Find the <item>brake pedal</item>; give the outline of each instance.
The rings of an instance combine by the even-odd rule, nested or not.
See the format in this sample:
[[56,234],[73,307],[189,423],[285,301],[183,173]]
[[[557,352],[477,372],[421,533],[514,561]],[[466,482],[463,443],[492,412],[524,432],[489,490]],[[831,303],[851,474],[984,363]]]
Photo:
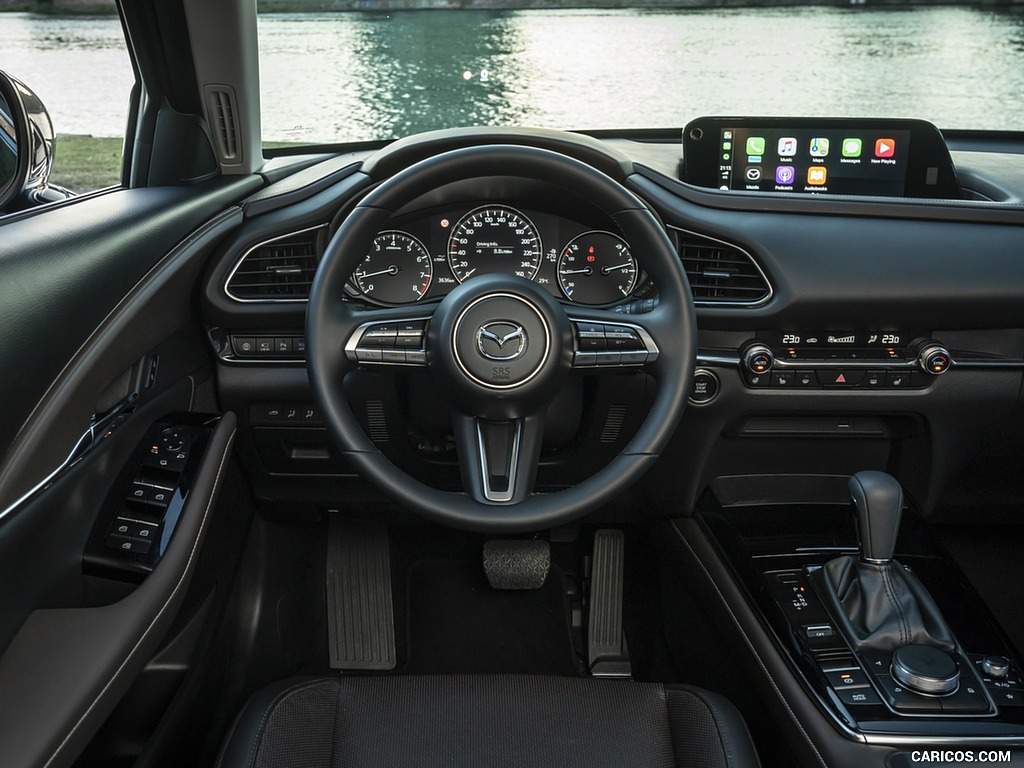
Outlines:
[[624,571],[624,533],[618,530],[602,529],[595,532],[590,584],[589,615],[587,640],[588,648],[588,663],[593,677],[631,677],[631,668],[622,623]]
[[326,591],[331,669],[390,670],[396,666],[396,649],[387,527],[381,524],[348,522],[332,517],[329,526],[326,580]]
[[492,588],[503,590],[518,590],[539,589],[544,584],[550,569],[550,547],[547,541],[531,540],[491,540],[484,543],[483,550],[483,564],[488,581]]

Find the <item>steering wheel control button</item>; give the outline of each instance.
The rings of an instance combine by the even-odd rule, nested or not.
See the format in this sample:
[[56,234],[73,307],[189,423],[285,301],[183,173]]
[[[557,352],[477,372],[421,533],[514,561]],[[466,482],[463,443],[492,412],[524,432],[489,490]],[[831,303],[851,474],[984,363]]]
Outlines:
[[607,350],[607,343],[604,325],[586,322],[575,322],[578,350],[585,352],[592,352]]
[[623,352],[644,350],[645,346],[637,332],[631,328],[609,325],[605,325],[604,332],[607,349]]
[[706,405],[712,402],[717,396],[720,390],[720,382],[718,378],[712,371],[705,369],[698,369],[694,375],[691,391],[688,398],[691,404],[698,405]]
[[366,348],[359,347],[355,351],[357,361],[363,363],[378,363],[383,362],[382,349],[378,348]]
[[393,347],[398,333],[396,324],[380,324],[370,326],[364,330],[357,346],[364,347],[374,346],[379,347]]
[[891,667],[891,673],[894,679],[912,691],[933,695],[946,695],[956,690],[960,680],[960,669],[955,659],[949,654],[937,648],[921,645],[907,645],[896,650],[893,656]]
[[417,321],[415,322],[405,322],[396,324],[395,348],[409,348],[419,350],[423,348],[425,325],[425,321]]

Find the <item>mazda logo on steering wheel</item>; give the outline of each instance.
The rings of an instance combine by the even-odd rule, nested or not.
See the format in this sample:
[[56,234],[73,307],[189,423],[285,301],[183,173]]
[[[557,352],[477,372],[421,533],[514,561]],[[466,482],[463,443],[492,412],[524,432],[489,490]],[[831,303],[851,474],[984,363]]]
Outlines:
[[476,333],[476,343],[479,353],[486,359],[498,361],[509,361],[517,359],[525,352],[527,343],[527,336],[522,326],[504,321],[488,322],[479,327]]

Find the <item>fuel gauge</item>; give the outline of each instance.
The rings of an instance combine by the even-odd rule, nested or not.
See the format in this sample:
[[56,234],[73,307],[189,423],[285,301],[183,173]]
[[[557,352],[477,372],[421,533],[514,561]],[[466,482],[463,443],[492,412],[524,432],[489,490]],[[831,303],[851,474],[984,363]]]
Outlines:
[[639,270],[626,242],[616,235],[609,232],[594,230],[578,235],[562,249],[557,265],[558,282],[563,294],[572,301],[584,304],[605,304],[628,297],[635,288]]

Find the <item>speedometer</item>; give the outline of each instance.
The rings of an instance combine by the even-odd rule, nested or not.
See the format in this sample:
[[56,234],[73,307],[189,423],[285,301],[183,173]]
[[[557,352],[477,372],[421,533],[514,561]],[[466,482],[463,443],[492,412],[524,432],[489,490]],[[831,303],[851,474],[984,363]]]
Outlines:
[[542,264],[543,248],[537,228],[523,213],[506,206],[484,206],[469,212],[453,227],[448,244],[448,262],[453,273],[460,283],[472,277],[492,273],[513,274],[530,280],[534,279]]

